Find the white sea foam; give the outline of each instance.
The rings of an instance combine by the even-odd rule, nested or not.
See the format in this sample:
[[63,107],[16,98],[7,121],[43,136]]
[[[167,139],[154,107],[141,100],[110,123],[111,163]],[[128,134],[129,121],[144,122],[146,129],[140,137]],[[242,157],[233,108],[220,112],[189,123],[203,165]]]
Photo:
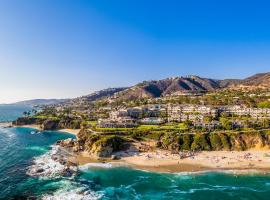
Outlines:
[[5,129],[7,128],[0,127],[0,133],[4,133],[7,137],[8,135],[8,138],[12,139],[16,137],[16,134],[11,131],[10,129]]
[[[62,175],[66,172],[68,172],[67,166],[64,166],[66,165],[60,163],[58,159],[52,159],[57,156],[59,157],[59,146],[52,146],[52,149],[48,152],[41,156],[35,158],[33,162],[34,164],[28,168],[27,174],[31,176],[48,177],[53,177],[57,176]],[[72,170],[76,171],[76,168],[73,167]]]
[[36,151],[45,152],[47,149],[45,147],[35,146],[32,146],[24,148],[27,150],[31,150]]
[[110,163],[89,163],[84,165],[83,165],[78,168],[81,170],[87,170],[91,168],[111,168],[114,166]]
[[99,194],[93,191],[85,190],[85,188],[83,187],[78,187],[80,188],[66,189],[61,189],[52,194],[48,195],[45,195],[40,199],[45,200],[97,200],[102,198],[102,194]]
[[82,194],[78,193],[75,192],[77,191],[69,191],[63,192],[59,191],[52,195],[48,195],[41,198],[44,200],[97,200],[101,198],[101,195],[96,194],[93,192],[86,192]]
[[33,135],[43,133],[40,131],[34,130],[36,131],[32,131],[29,133]]
[[228,174],[235,175],[240,175],[244,174],[242,175],[251,174],[258,174],[262,173],[262,171],[254,169],[238,169],[240,170],[236,169],[233,170],[229,169],[224,169],[220,170],[206,170],[190,172],[179,172],[173,173],[180,176],[198,175],[209,173],[215,172],[218,173]]
[[53,184],[58,186],[60,189],[56,191],[52,194],[43,195],[40,199],[47,200],[92,200],[96,200],[101,198],[103,194],[95,192],[88,189],[87,185],[77,183],[77,182],[72,181],[72,179],[65,179],[57,182],[54,182]]
[[254,174],[259,174],[263,172],[261,170],[251,169],[238,169],[240,170],[235,169],[233,170],[220,170],[216,172],[219,172],[229,174],[237,175],[241,175]]

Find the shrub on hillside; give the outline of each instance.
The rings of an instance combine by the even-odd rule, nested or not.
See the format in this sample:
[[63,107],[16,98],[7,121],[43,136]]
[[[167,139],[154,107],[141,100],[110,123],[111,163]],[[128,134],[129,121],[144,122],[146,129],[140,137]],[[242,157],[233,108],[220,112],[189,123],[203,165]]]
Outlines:
[[193,139],[193,142],[191,146],[191,150],[195,150],[193,151],[200,150],[205,150],[207,151],[211,150],[211,146],[210,146],[207,136],[209,135],[205,134],[196,134]]
[[210,140],[211,146],[213,150],[222,150],[223,148],[222,142],[220,137],[219,134],[213,133],[211,133],[210,136]]
[[222,144],[223,150],[230,150],[231,149],[231,145],[229,136],[225,134],[219,134],[220,139]]
[[178,139],[179,147],[180,150],[189,150],[191,149],[191,145],[193,141],[193,139],[192,135],[188,134],[183,134],[185,135],[180,135]]

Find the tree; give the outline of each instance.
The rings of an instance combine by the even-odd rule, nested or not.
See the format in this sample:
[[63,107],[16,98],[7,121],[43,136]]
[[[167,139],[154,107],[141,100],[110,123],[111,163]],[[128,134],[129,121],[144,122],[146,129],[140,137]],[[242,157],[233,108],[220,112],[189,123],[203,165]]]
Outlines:
[[36,115],[37,114],[37,110],[36,109],[32,109],[32,111],[31,111],[33,115]]
[[25,112],[24,110],[23,114],[26,118],[28,112],[26,110]]
[[24,111],[23,114],[25,117],[29,117],[31,115],[31,111]]
[[228,119],[224,117],[221,117],[220,120],[220,122],[224,129],[225,128],[227,130],[231,130],[232,128],[232,122]]
[[205,116],[204,118],[203,116],[203,121],[207,123],[210,123],[213,119],[213,117],[211,116]]
[[208,141],[207,135],[205,134],[196,134],[194,137],[194,138],[193,142],[191,146],[191,150],[204,150],[208,151],[211,150],[211,147]]
[[211,133],[210,136],[210,141],[211,145],[214,150],[221,150],[222,148],[222,143],[221,139],[219,135],[215,133]]
[[191,146],[191,145],[193,141],[192,135],[188,134],[184,134],[186,135],[182,135],[178,138],[178,142],[180,150],[190,150]]
[[185,120],[187,121],[183,122],[186,127],[190,128],[191,127],[193,123],[189,120]]

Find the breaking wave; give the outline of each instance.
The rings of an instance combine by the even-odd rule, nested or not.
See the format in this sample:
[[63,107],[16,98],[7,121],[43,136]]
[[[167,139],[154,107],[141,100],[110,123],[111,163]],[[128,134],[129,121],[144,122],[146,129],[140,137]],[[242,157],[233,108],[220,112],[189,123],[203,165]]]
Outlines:
[[46,195],[45,195],[40,199],[45,200],[83,200],[97,200],[101,198],[103,194],[99,194],[95,192],[87,190],[84,189],[86,188],[80,187],[78,188],[71,189],[65,190],[67,189],[61,189],[52,194]]
[[110,163],[89,163],[81,166],[79,166],[79,170],[87,170],[91,168],[111,168],[114,166]]
[[30,166],[27,171],[27,174],[31,176],[44,177],[49,177],[66,176],[64,175],[69,176],[73,174],[77,171],[77,167],[69,166],[66,165],[67,161],[66,157],[62,155],[62,152],[60,147],[55,145],[53,145],[51,150],[43,155],[40,156],[33,159],[33,165]]

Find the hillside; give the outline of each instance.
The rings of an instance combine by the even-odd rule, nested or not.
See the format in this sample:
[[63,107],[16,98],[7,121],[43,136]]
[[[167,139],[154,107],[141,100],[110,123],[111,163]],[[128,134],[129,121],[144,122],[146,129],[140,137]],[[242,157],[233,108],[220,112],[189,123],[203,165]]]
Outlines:
[[240,80],[235,79],[229,80],[224,80],[220,81],[220,83],[223,87],[231,89],[240,89],[244,88],[245,89],[252,90],[260,88],[266,89],[270,88],[270,72],[266,72],[268,73],[259,73],[244,79]]
[[218,89],[220,89],[219,82],[213,79],[202,78],[197,76],[186,76],[188,77],[183,77],[169,78],[161,80],[155,81],[145,81],[134,86],[118,94],[118,98],[125,99],[149,98],[158,97],[169,95],[173,95],[180,92],[201,92],[212,91]]
[[75,106],[82,105],[86,105],[91,102],[103,99],[104,98],[111,97],[124,90],[128,88],[125,87],[121,87],[117,88],[110,88],[94,92],[88,95],[83,96],[69,100],[63,103],[67,106],[72,106],[77,105]]
[[170,78],[156,81],[145,81],[134,86],[118,94],[118,98],[123,99],[131,99],[159,97],[171,95],[176,95],[181,93],[192,92],[208,92],[222,89],[231,88],[235,89],[244,87],[252,89],[261,88],[266,88],[264,89],[270,88],[270,73],[260,73],[242,80],[238,79],[231,79],[217,80],[209,78],[202,78],[198,76],[190,75],[191,76]]
[[270,72],[266,73],[259,73],[250,77],[247,78],[241,81],[241,84],[248,86],[252,86],[267,87],[269,88],[270,86]]
[[73,105],[71,106],[85,105],[91,102],[99,100],[106,98],[110,98],[122,100],[130,100],[148,98],[153,98],[178,95],[182,93],[188,93],[207,92],[224,89],[240,89],[244,87],[253,89],[260,88],[270,88],[270,73],[262,73],[243,79],[229,79],[219,80],[208,78],[203,78],[195,75],[191,75],[184,77],[176,77],[159,80],[144,81],[135,85],[131,87],[111,88],[106,89],[95,92],[91,94],[76,98],[65,102],[65,105]]
[[13,104],[15,105],[19,105],[32,106],[47,105],[57,104],[62,103],[68,100],[69,99],[34,99],[30,100],[20,101]]

